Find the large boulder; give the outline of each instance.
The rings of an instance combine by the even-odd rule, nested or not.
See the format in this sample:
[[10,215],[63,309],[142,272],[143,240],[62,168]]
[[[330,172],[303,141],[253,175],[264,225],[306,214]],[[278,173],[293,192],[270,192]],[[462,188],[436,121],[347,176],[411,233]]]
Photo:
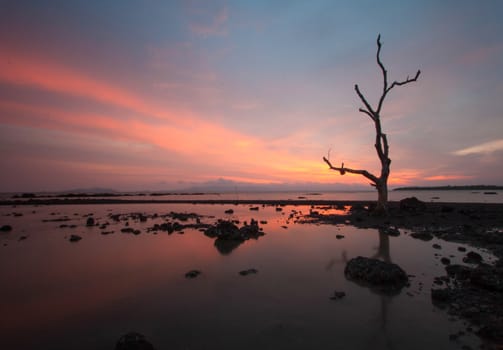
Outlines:
[[363,257],[359,256],[350,260],[346,265],[345,270],[345,274],[346,278],[359,284],[370,288],[377,293],[392,294],[399,293],[402,288],[408,284],[408,277],[404,270],[397,265],[392,263],[383,261],[376,259]]

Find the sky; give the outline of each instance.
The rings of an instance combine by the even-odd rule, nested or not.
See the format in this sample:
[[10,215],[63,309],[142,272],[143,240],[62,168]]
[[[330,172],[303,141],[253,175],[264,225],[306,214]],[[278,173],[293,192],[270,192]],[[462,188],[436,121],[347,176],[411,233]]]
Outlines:
[[45,191],[98,187],[127,191],[144,190],[167,190],[214,183],[299,186],[305,188],[324,186],[338,190],[369,186],[362,176],[331,172],[321,158],[328,155],[334,164],[380,173],[380,164],[373,146],[374,126],[369,117],[357,111],[362,105],[353,88],[357,84],[373,106],[382,92],[382,75],[376,62],[376,37],[381,33],[381,58],[388,71],[389,81],[402,80],[422,70],[417,82],[393,89],[386,99],[381,115],[383,128],[389,139],[391,164],[390,186],[486,184],[503,185],[503,37],[503,1],[433,0],[416,1],[370,0],[254,1],[66,0],[0,1],[0,150],[2,157],[0,192]]

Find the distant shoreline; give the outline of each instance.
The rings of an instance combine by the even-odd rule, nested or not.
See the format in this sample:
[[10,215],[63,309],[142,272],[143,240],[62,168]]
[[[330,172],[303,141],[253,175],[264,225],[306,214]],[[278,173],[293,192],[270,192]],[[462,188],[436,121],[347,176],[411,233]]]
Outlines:
[[457,186],[453,186],[447,185],[449,186],[427,186],[425,187],[421,186],[405,187],[401,187],[393,189],[393,191],[433,191],[442,191],[457,190],[455,191],[463,190],[480,191],[484,191],[503,190],[503,186],[489,185],[475,185]]

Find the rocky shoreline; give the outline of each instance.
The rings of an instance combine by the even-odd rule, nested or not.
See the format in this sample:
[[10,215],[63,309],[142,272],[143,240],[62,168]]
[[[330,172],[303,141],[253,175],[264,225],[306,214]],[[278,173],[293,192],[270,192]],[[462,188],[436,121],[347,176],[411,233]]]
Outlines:
[[491,265],[484,261],[481,256],[473,252],[466,252],[463,261],[467,265],[451,265],[450,260],[444,256],[441,261],[445,266],[445,275],[436,277],[431,290],[432,304],[445,310],[450,315],[464,319],[470,324],[467,328],[449,336],[454,341],[467,332],[474,332],[485,341],[484,349],[500,349],[503,345],[503,204],[448,203],[425,203],[411,198],[390,204],[388,217],[372,216],[372,204],[365,205],[360,203],[353,204],[345,214],[323,215],[313,209],[310,214],[300,218],[301,222],[323,224],[349,224],[361,228],[373,228],[392,236],[399,228],[411,231],[411,237],[427,241],[434,237],[445,241],[463,243],[490,251],[498,260]]

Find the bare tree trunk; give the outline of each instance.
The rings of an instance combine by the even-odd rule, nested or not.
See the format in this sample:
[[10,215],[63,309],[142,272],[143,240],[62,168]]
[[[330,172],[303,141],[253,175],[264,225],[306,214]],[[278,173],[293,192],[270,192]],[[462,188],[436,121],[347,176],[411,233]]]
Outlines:
[[380,215],[383,214],[387,214],[388,210],[388,193],[387,182],[382,182],[380,181],[376,186],[378,192],[378,196],[377,205],[375,211],[375,213]]

